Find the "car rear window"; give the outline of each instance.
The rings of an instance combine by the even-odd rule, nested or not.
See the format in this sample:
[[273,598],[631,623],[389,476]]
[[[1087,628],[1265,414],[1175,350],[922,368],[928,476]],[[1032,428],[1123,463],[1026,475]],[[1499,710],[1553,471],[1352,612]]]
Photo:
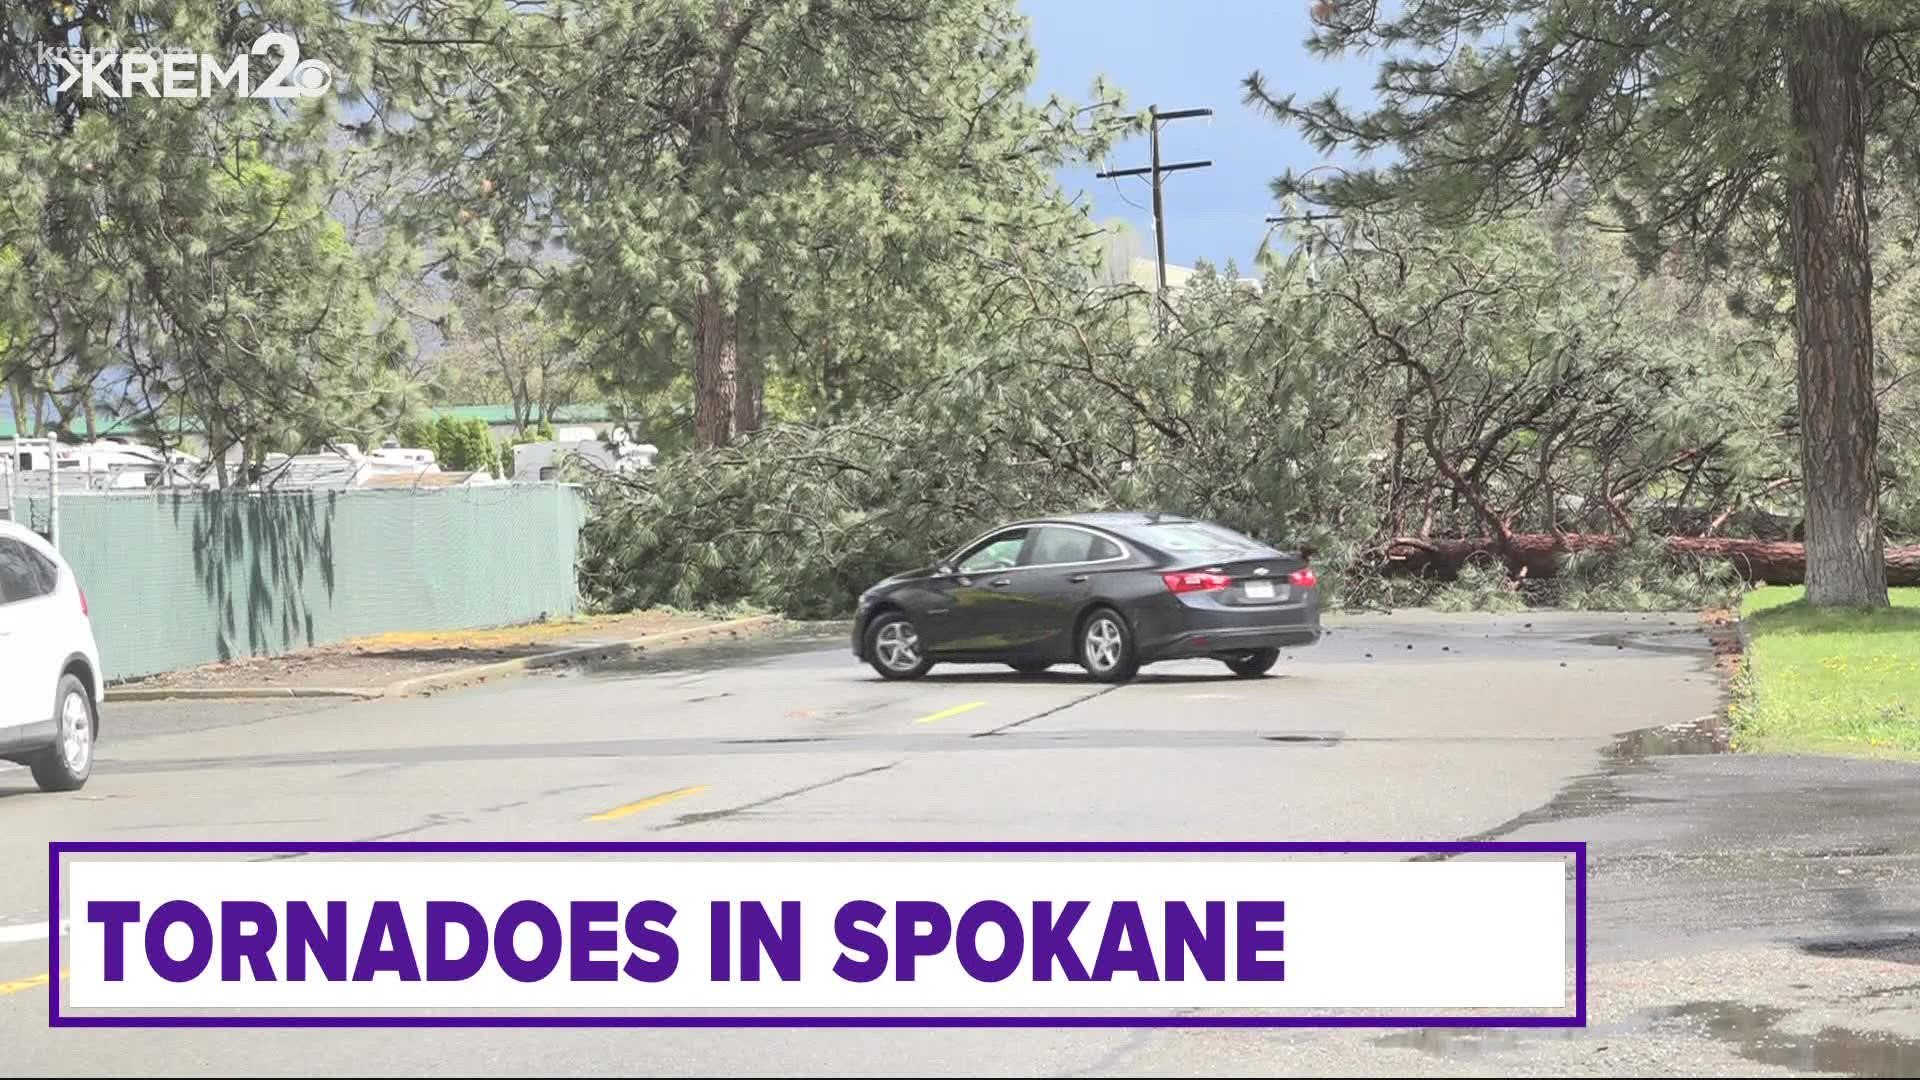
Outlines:
[[1115,558],[1120,555],[1119,548],[1110,541],[1093,533],[1079,529],[1054,526],[1042,526],[1038,531],[1024,564],[1040,566],[1089,562]]
[[1166,522],[1134,527],[1128,531],[1144,543],[1169,553],[1236,551],[1263,548],[1259,542],[1226,528],[1209,523],[1188,521],[1184,522]]

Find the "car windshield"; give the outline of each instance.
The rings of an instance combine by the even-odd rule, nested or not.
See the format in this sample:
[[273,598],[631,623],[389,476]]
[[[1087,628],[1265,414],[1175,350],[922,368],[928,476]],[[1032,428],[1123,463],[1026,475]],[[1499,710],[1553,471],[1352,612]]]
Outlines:
[[1220,526],[1205,522],[1182,521],[1158,523],[1136,527],[1129,531],[1145,543],[1168,553],[1179,554],[1200,552],[1240,551],[1262,548],[1262,544],[1250,538]]

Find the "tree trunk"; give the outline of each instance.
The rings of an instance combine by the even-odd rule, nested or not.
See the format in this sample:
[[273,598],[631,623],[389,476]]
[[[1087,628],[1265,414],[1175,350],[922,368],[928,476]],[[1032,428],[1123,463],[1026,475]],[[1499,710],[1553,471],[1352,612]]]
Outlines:
[[1807,601],[1813,606],[1887,606],[1888,595],[1879,519],[1876,456],[1878,418],[1873,382],[1872,273],[1865,202],[1866,58],[1871,35],[1860,18],[1836,6],[1822,6],[1801,17],[1788,57],[1787,79],[1798,152],[1789,164],[1789,213],[1795,270],[1800,432],[1806,513]]
[[[716,292],[717,274],[711,264],[693,299],[695,436],[698,448],[726,446],[738,431],[740,389],[738,289],[728,296]],[[720,0],[712,8],[713,30],[719,42],[716,66],[691,124],[690,161],[711,165],[723,176],[733,176],[738,166],[734,136],[737,109],[734,94],[738,57],[761,12],[755,6],[740,14],[730,0]]]
[[[1386,545],[1386,572],[1398,575],[1425,575],[1451,581],[1469,560],[1482,559],[1505,564],[1510,572],[1533,580],[1556,577],[1566,556],[1576,552],[1604,552],[1618,549],[1625,539],[1607,534],[1512,534],[1505,555],[1493,537],[1430,541],[1411,537],[1394,539]],[[1725,558],[1745,580],[1762,584],[1798,584],[1804,582],[1808,566],[1806,546],[1794,542],[1704,537],[1668,537],[1662,542],[1672,557]],[[1882,561],[1893,584],[1920,585],[1920,545],[1886,550]]]
[[39,405],[37,400],[29,400],[35,398],[27,386],[27,379],[23,369],[10,384],[11,407],[16,433],[21,438],[31,437],[35,434]]
[[694,415],[696,445],[702,449],[728,445],[734,435],[738,384],[737,323],[724,298],[703,283],[695,297],[693,317],[695,362],[694,377],[695,408]]
[[229,446],[221,427],[209,416],[202,425],[207,434],[209,449],[209,457],[213,464],[216,478],[217,490],[224,491],[228,488],[229,478],[226,457]]

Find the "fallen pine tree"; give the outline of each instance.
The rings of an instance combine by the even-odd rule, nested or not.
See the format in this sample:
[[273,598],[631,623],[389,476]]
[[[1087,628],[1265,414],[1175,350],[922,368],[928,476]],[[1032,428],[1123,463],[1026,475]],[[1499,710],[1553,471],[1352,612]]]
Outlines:
[[[1619,550],[1626,541],[1621,537],[1603,534],[1512,533],[1505,549],[1492,537],[1432,540],[1404,537],[1389,541],[1385,548],[1388,572],[1453,579],[1464,565],[1477,558],[1505,564],[1513,575],[1537,579],[1556,576],[1565,557],[1578,552],[1606,552]],[[1744,579],[1761,584],[1798,584],[1804,582],[1805,552],[1802,543],[1745,539],[1677,536],[1662,539],[1669,553],[1676,557],[1725,558]],[[1892,585],[1920,585],[1920,546],[1888,548],[1885,553],[1888,581]]]

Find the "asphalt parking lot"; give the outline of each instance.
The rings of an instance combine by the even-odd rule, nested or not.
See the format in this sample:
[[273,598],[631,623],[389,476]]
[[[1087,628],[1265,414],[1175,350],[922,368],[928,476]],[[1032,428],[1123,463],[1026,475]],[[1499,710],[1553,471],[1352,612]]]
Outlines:
[[[0,1046],[19,1073],[436,1073],[910,1074],[1249,1073],[1300,1075],[1558,1073],[1912,1073],[1920,1055],[1920,869],[1912,824],[1920,810],[1920,767],[1897,763],[1723,754],[1703,731],[1722,704],[1710,648],[1691,615],[1400,615],[1336,620],[1322,644],[1288,654],[1270,678],[1237,680],[1211,661],[1152,666],[1132,685],[1105,687],[1066,667],[1032,678],[996,668],[943,668],[918,683],[885,683],[850,657],[840,636],[804,632],[599,670],[529,678],[413,700],[150,703],[111,709],[94,780],[77,796],[40,796],[22,770],[0,771],[0,857],[15,871],[0,881]],[[814,839],[1566,839],[1592,844],[1593,1028],[1561,1033],[1135,1031],[419,1032],[397,1041],[372,1032],[49,1031],[46,1023],[46,843],[54,839],[269,839],[319,840]]]

